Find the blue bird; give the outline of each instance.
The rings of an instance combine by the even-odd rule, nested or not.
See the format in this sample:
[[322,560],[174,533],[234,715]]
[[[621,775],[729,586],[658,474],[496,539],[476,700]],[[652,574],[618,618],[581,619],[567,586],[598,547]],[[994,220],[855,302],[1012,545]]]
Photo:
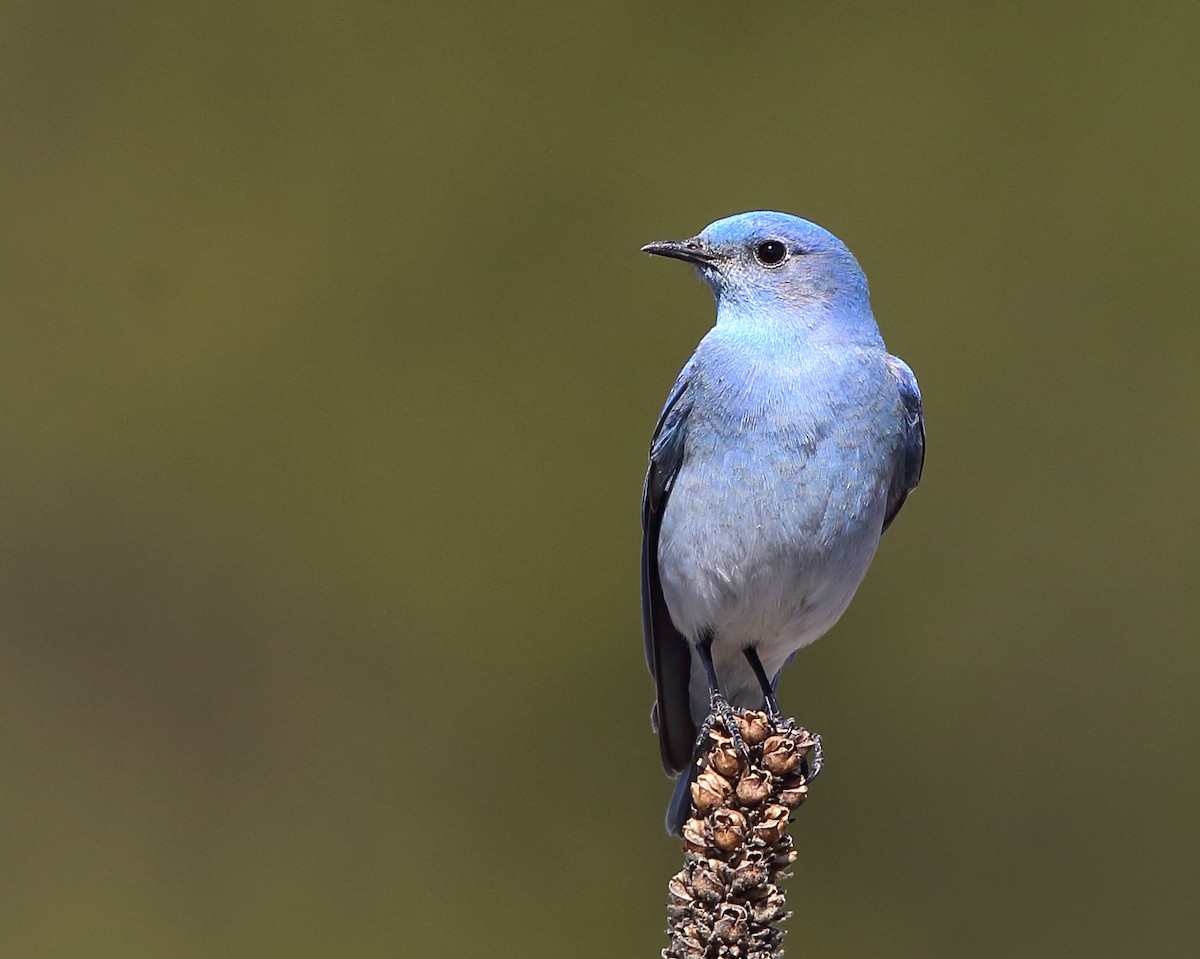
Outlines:
[[643,497],[642,604],[646,658],[656,686],[654,717],[664,768],[679,779],[667,816],[667,831],[678,834],[688,815],[695,753],[711,714],[728,716],[734,706],[779,712],[774,693],[781,669],[803,647],[825,634],[843,614],[866,573],[880,540],[922,475],[925,439],[921,396],[913,373],[903,361],[888,353],[870,308],[866,277],[842,241],[810,221],[777,212],[750,212],[715,221],[693,239],[650,243],[642,251],[692,263],[717,298],[717,318],[674,383],[653,435]]

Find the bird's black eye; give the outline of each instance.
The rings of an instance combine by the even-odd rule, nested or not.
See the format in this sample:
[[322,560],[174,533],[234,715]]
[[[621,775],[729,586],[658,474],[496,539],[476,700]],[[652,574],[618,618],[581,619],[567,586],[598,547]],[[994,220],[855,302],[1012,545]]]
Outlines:
[[768,240],[757,244],[754,248],[754,253],[759,262],[766,266],[776,266],[782,263],[787,257],[787,248],[782,242],[775,240]]

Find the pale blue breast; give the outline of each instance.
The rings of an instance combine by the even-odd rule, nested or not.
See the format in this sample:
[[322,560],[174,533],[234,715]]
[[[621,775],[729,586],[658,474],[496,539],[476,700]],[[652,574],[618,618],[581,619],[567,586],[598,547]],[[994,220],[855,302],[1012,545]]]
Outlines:
[[746,645],[756,645],[769,673],[778,670],[788,655],[821,635],[841,616],[866,572],[878,542],[899,439],[898,397],[880,347],[781,349],[777,342],[750,343],[717,327],[698,348],[694,402],[687,429],[685,457],[665,511],[658,549],[665,601],[677,626],[691,639],[712,631],[714,657],[730,698],[737,702],[742,684],[753,702],[756,686],[737,655]]

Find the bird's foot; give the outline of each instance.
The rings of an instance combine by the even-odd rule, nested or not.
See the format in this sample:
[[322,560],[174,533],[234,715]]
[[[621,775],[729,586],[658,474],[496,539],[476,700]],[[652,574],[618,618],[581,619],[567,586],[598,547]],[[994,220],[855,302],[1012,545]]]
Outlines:
[[[741,734],[736,718],[735,710],[719,692],[713,692],[710,697],[710,707],[709,712],[697,736],[695,747],[695,755],[699,755],[707,750],[709,740],[731,742],[743,763],[750,764],[750,752]],[[725,731],[720,733],[716,728],[718,721]]]
[[811,732],[798,724],[795,720],[780,713],[772,714],[768,707],[768,714],[779,732],[792,738],[798,746],[803,748],[800,771],[806,781],[811,781],[817,777],[823,766],[823,741],[819,734]]
[[821,736],[815,733],[806,733],[812,742],[810,747],[801,760],[802,773],[806,781],[810,782],[818,776],[823,766],[823,744]]

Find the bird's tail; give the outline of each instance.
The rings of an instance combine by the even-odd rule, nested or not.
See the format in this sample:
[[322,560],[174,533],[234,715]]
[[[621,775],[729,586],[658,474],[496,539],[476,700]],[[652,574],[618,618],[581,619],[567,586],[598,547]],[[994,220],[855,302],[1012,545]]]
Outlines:
[[696,777],[699,767],[698,763],[693,760],[677,778],[672,796],[669,803],[665,819],[665,824],[668,834],[682,836],[682,828],[690,817],[692,806],[692,799],[690,788]]

